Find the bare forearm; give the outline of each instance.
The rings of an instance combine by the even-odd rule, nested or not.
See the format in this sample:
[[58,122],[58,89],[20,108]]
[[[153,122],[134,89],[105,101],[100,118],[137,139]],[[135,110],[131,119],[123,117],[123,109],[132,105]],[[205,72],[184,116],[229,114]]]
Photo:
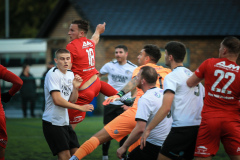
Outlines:
[[123,146],[127,148],[128,147],[130,146],[138,140],[141,136],[143,132],[143,130],[140,130],[136,128],[134,128],[127,140],[124,142]]
[[127,93],[136,88],[138,84],[137,77],[132,78],[134,79],[130,79],[132,80],[128,82],[128,84],[121,90],[124,91],[126,93]]
[[70,102],[75,103],[77,101],[78,97],[78,89],[74,88],[72,93],[69,99]]
[[96,46],[99,41],[100,37],[100,33],[97,31],[96,30],[92,36],[91,40],[94,41],[94,42]]

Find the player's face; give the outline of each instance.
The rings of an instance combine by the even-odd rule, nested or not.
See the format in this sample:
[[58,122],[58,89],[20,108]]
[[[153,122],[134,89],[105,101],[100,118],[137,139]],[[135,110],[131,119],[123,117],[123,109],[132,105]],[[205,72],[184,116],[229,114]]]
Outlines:
[[165,65],[170,67],[170,63],[168,53],[166,49],[165,51]]
[[125,62],[127,58],[128,53],[123,50],[125,49],[121,48],[116,48],[115,51],[115,57],[119,63]]
[[146,63],[146,56],[147,56],[145,51],[143,48],[140,52],[140,53],[137,58],[138,60],[138,64],[141,65],[145,65]]
[[84,34],[84,32],[79,30],[78,27],[78,25],[76,24],[71,24],[69,28],[68,34],[70,38],[70,42],[71,41],[75,39],[81,38]]
[[58,54],[57,58],[55,58],[55,63],[56,63],[58,68],[61,72],[66,73],[67,70],[70,69],[71,65],[71,58],[70,53],[60,53],[62,54]]

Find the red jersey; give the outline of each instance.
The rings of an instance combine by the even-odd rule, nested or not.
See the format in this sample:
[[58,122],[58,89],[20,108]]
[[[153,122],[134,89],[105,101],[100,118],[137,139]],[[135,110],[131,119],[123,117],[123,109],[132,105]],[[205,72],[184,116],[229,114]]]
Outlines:
[[195,72],[196,76],[200,78],[205,78],[205,93],[204,106],[201,114],[207,118],[216,117],[230,117],[236,114],[240,114],[239,100],[240,98],[240,84],[239,86],[240,78],[240,67],[236,63],[231,61],[226,58],[211,58],[203,62]]
[[77,74],[81,76],[83,80],[81,86],[87,81],[94,75],[98,73],[98,72],[95,67],[95,43],[91,40],[90,40],[85,37],[81,37],[83,38],[76,39],[70,42],[66,47],[66,49],[70,51],[71,54],[72,70],[74,74]]
[[[7,72],[7,70],[4,66],[0,65],[0,79],[4,79],[3,78]],[[5,111],[2,110],[4,109],[3,108],[1,100],[1,86],[0,88],[0,113]]]

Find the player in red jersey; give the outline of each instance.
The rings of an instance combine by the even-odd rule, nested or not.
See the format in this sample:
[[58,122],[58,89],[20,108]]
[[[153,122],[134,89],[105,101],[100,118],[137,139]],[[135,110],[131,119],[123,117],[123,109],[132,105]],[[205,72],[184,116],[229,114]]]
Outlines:
[[0,79],[2,79],[6,81],[11,82],[13,85],[11,89],[8,92],[4,93],[1,94],[1,88],[0,91],[1,97],[0,106],[0,160],[4,160],[5,150],[7,143],[8,139],[6,129],[6,121],[5,114],[2,103],[1,102],[3,102],[7,103],[15,93],[19,91],[23,84],[23,82],[18,76],[11,72],[7,70],[4,66],[0,65]]
[[237,65],[236,62],[240,52],[240,41],[235,37],[226,37],[220,44],[219,54],[219,58],[212,58],[205,60],[195,72],[187,81],[187,85],[190,87],[196,86],[201,80],[205,79],[205,95],[204,104],[202,112],[202,121],[200,125],[195,150],[195,154],[196,160],[201,160],[205,159],[210,160],[217,152],[219,148],[220,140],[223,143],[225,150],[231,159],[232,160],[240,160],[240,108],[239,104],[240,94],[240,66]]
[[[76,104],[82,105],[91,103],[94,97],[96,97],[100,92],[107,96],[115,95],[119,92],[105,82],[101,81],[100,80],[97,75],[99,73],[95,67],[95,46],[99,41],[100,35],[105,31],[105,27],[106,23],[98,24],[96,28],[95,33],[93,34],[91,39],[87,39],[86,36],[88,31],[89,23],[83,20],[74,20],[70,26],[68,34],[71,42],[65,48],[70,51],[71,55],[72,68],[71,69],[74,73],[79,75],[82,77],[83,81],[79,89],[79,95]],[[86,113],[76,110],[69,109],[68,111],[69,113],[70,123],[74,129],[78,123],[84,120]]]

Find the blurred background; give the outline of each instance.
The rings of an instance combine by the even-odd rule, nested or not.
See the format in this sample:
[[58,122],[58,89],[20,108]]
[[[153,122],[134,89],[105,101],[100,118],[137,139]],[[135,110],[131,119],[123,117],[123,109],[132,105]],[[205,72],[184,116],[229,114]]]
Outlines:
[[[100,42],[96,47],[96,68],[99,70],[106,63],[114,59],[114,47],[119,44],[123,44],[127,46],[129,51],[128,59],[137,65],[137,57],[142,47],[146,44],[154,44],[160,47],[162,53],[162,57],[164,57],[164,45],[169,41],[181,41],[187,46],[187,55],[184,61],[184,65],[193,71],[206,59],[212,57],[218,57],[219,46],[224,37],[229,36],[235,36],[239,38],[240,34],[240,0],[130,0],[61,0],[0,0],[0,63],[16,74],[20,76],[23,64],[28,64],[32,75],[36,83],[36,92],[37,96],[36,100],[35,113],[37,117],[41,117],[44,103],[42,80],[47,67],[53,60],[55,51],[60,48],[65,48],[69,42],[68,33],[69,26],[74,19],[83,19],[90,22],[90,30],[87,37],[90,38],[97,24],[106,22],[106,29],[105,33],[101,35]],[[23,117],[21,109],[21,97],[19,92],[10,102],[4,105],[5,111],[8,118],[14,117],[19,118]],[[87,116],[102,115],[101,104],[104,96],[101,94],[92,101],[95,106],[95,111]],[[11,85],[6,82],[1,81],[1,88],[3,92],[8,90]],[[165,58],[161,58],[158,64],[163,66]],[[104,76],[102,80],[108,81]]]

